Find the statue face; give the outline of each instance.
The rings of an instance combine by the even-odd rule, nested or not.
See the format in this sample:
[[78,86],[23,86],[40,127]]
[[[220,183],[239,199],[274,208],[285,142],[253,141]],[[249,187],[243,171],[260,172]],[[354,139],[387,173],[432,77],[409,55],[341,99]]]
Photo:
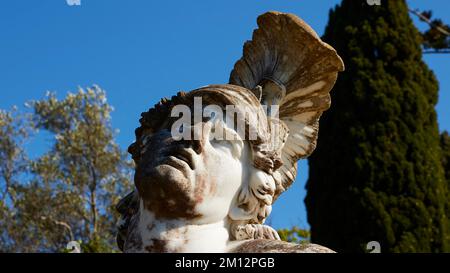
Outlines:
[[[248,145],[240,139],[232,141],[211,139],[211,135],[218,126],[213,126],[213,121],[205,121],[201,123],[202,127],[200,140],[183,140],[177,141],[173,138],[169,128],[163,128],[143,141],[145,145],[141,160],[137,166],[135,180],[138,191],[144,203],[145,208],[153,212],[157,218],[184,218],[198,224],[216,222],[222,220],[227,216],[232,201],[243,180],[245,166],[250,159]],[[222,127],[226,125],[222,121]]]

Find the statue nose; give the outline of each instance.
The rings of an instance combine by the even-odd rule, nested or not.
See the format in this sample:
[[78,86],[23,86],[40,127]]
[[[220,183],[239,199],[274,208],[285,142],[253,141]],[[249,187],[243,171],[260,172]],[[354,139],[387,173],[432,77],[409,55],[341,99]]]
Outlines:
[[193,150],[198,154],[202,153],[202,152],[207,141],[209,141],[209,137],[211,130],[212,126],[211,123],[207,122],[201,122],[192,127],[193,133],[193,141],[192,139]]

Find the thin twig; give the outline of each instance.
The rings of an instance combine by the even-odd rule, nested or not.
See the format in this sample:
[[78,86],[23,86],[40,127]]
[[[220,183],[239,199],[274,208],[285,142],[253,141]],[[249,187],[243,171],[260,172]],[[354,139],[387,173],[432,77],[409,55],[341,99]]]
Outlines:
[[448,54],[450,53],[450,49],[446,50],[433,50],[423,51],[423,54]]
[[45,220],[49,220],[53,222],[57,225],[63,226],[64,227],[68,230],[71,242],[72,241],[74,241],[74,236],[72,230],[72,229],[68,223],[52,219],[49,218],[44,216],[41,216],[41,219],[45,221]]
[[417,16],[429,25],[430,27],[435,28],[440,32],[445,35],[448,36],[450,36],[450,33],[446,30],[443,28],[439,26],[434,25],[431,20],[420,13],[418,9],[414,10],[410,8],[408,8],[410,12]]

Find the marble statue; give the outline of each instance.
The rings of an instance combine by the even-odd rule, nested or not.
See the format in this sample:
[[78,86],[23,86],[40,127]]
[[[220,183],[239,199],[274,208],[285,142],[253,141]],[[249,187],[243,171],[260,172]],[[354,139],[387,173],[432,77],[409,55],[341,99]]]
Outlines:
[[[297,161],[310,155],[315,149],[321,114],[330,107],[330,92],[336,80],[338,72],[344,70],[343,62],[334,49],[322,41],[310,27],[295,15],[269,11],[258,18],[258,28],[254,31],[252,40],[245,43],[242,57],[235,65],[228,84],[207,86],[186,93],[181,92],[169,99],[163,99],[147,112],[142,113],[140,127],[135,130],[136,140],[129,148],[135,164],[135,190],[120,201],[117,207],[122,217],[118,225],[117,243],[123,252],[332,252],[327,248],[312,244],[293,244],[281,241],[276,231],[263,223],[271,211],[271,206],[277,199],[295,180],[297,172]],[[232,125],[237,121],[241,121],[241,127]],[[217,137],[219,131],[228,137]],[[195,115],[186,117],[186,111]],[[184,112],[183,123],[179,118]]]

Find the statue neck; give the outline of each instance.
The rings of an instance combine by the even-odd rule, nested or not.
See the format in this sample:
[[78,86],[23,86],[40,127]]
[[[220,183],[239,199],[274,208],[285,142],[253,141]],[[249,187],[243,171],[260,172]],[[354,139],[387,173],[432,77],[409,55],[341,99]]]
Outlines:
[[142,242],[141,246],[137,249],[129,249],[128,252],[167,252],[171,253],[196,252],[226,252],[229,241],[229,235],[225,221],[220,221],[215,223],[205,224],[193,224],[186,220],[182,219],[159,219],[155,218],[153,213],[147,210],[141,210],[138,224],[139,236]]

